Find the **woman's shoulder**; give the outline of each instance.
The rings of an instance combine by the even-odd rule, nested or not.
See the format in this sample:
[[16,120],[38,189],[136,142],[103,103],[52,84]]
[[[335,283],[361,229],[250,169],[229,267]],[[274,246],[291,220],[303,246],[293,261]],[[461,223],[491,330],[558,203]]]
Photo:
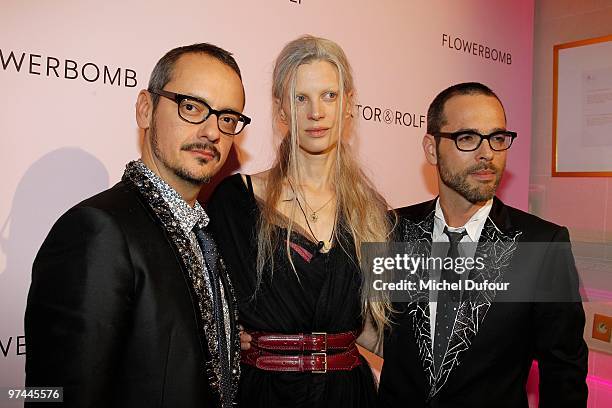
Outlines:
[[248,183],[247,178],[250,178],[254,195],[259,198],[265,197],[266,188],[266,184],[270,173],[269,169],[261,172],[250,175],[244,175],[243,177],[244,183]]
[[237,173],[224,178],[216,187],[206,204],[206,208],[207,212],[225,212],[237,207],[242,207],[250,205],[251,199],[251,195],[243,179],[243,174]]
[[243,180],[243,175],[239,173],[236,173],[226,177],[216,186],[214,191],[211,196],[211,200],[220,198],[233,197],[242,195],[246,189]]
[[227,177],[220,182],[216,187],[210,198],[206,203],[205,208],[209,218],[209,226],[215,237],[219,246],[223,246],[231,250],[235,244],[234,240],[239,240],[241,246],[243,238],[247,240],[246,245],[251,238],[252,233],[248,232],[252,229],[256,219],[254,211],[255,205],[251,195],[244,183],[241,174],[237,173]]
[[248,203],[249,205],[253,203],[254,198],[260,199],[265,196],[265,188],[269,172],[269,169],[261,172],[249,175],[247,174],[236,173],[225,178],[218,184],[207,203],[207,207],[214,207],[222,203],[223,206]]

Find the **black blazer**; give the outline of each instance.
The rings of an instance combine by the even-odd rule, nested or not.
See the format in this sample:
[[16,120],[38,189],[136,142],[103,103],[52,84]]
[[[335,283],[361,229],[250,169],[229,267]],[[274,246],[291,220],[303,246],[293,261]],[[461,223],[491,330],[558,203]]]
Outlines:
[[[583,339],[585,319],[582,304],[578,301],[534,302],[505,301],[519,290],[533,295],[542,288],[546,291],[552,287],[578,300],[578,280],[569,244],[562,246],[545,244],[570,242],[567,229],[505,205],[496,197],[480,238],[476,256],[486,253],[491,261],[511,266],[504,268],[488,268],[479,279],[500,280],[511,283],[507,292],[470,294],[469,301],[462,301],[441,372],[434,371],[431,349],[428,292],[418,301],[394,305],[399,311],[393,318],[395,323],[385,337],[383,366],[379,391],[380,407],[496,408],[528,407],[525,387],[532,360],[538,360],[540,376],[540,407],[586,407],[587,393],[586,379],[588,350]],[[425,242],[431,248],[435,204],[434,200],[399,209],[399,240]],[[511,249],[502,255],[492,252],[493,243],[505,243]],[[543,243],[535,250],[525,242]]]
[[188,275],[188,270],[166,230],[136,186],[128,181],[122,181],[110,189],[82,202],[63,215],[53,227],[35,259],[25,318],[26,353],[26,386],[64,386],[64,407],[210,407],[218,405],[205,370],[216,350],[209,349],[201,330],[203,323]]

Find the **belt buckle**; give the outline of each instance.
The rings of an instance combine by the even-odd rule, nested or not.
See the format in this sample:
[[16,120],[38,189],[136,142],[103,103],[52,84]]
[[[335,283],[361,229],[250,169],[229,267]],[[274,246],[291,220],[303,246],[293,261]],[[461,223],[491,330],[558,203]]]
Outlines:
[[316,358],[317,357],[323,357],[324,359],[324,369],[322,370],[313,370],[312,373],[319,374],[325,374],[327,371],[327,353],[325,352],[319,352],[315,353],[312,353],[311,356]]
[[313,336],[320,335],[324,336],[324,347],[319,351],[322,353],[326,353],[327,351],[327,333],[325,332],[313,332],[311,333]]

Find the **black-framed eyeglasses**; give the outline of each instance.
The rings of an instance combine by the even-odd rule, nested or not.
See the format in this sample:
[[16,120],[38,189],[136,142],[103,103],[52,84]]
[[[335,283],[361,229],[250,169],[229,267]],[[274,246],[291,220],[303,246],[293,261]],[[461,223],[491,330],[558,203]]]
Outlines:
[[497,151],[503,151],[509,149],[517,136],[516,132],[509,131],[505,130],[501,131],[497,131],[487,135],[481,134],[475,131],[464,131],[466,130],[449,133],[447,132],[438,132],[433,135],[454,140],[455,143],[458,150],[467,152],[477,150],[480,146],[484,138],[487,140],[492,150]]
[[196,124],[200,124],[207,120],[213,114],[217,116],[218,129],[223,133],[227,135],[237,135],[251,122],[250,118],[242,114],[229,109],[221,110],[216,110],[212,108],[204,101],[195,97],[163,90],[154,90],[148,89],[150,93],[165,97],[177,103],[179,117],[189,123]]

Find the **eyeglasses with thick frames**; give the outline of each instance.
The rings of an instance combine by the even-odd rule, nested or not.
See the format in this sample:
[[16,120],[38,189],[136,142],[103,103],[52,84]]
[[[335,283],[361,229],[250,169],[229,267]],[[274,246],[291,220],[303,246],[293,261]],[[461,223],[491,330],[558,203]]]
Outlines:
[[478,149],[485,138],[488,142],[490,147],[493,151],[503,151],[509,149],[517,136],[516,132],[502,130],[504,131],[497,131],[487,135],[481,134],[475,131],[464,131],[466,130],[449,133],[447,132],[437,132],[433,136],[446,138],[454,140],[457,149],[465,152],[474,151]]
[[207,120],[213,114],[217,116],[217,123],[219,131],[227,135],[237,135],[251,122],[250,118],[237,112],[228,109],[222,110],[216,110],[212,108],[204,101],[195,97],[163,90],[149,90],[149,92],[169,99],[177,103],[179,117],[189,123],[196,124],[200,124]]

